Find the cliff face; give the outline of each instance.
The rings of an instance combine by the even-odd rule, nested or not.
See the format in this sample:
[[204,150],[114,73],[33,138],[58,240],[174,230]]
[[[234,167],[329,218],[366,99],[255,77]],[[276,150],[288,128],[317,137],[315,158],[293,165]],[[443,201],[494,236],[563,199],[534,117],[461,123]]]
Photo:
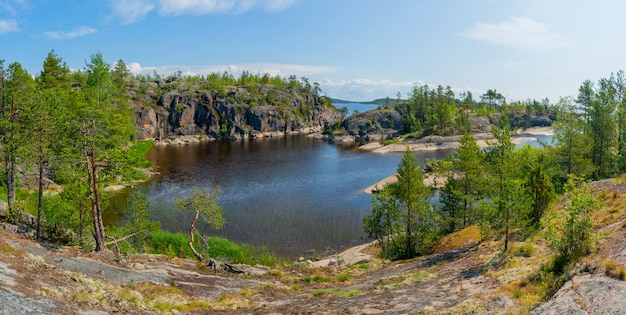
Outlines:
[[285,135],[290,134],[319,132],[343,119],[343,115],[336,108],[324,104],[323,100],[316,94],[301,90],[277,90],[266,84],[253,93],[242,87],[229,87],[227,93],[209,90],[187,89],[172,89],[164,93],[159,97],[139,97],[137,93],[131,95],[136,106],[136,123],[139,139],[169,140],[183,136],[200,136],[212,139],[247,139]]

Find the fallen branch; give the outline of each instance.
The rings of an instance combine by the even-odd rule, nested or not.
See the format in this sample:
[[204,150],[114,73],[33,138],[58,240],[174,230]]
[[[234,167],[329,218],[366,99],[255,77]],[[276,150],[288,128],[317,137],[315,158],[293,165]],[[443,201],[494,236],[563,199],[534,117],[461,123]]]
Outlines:
[[125,240],[138,234],[138,232],[137,232],[130,234],[121,238],[116,240],[114,237],[109,237],[113,239],[113,241],[105,242],[104,245],[106,246],[115,245],[120,242]]

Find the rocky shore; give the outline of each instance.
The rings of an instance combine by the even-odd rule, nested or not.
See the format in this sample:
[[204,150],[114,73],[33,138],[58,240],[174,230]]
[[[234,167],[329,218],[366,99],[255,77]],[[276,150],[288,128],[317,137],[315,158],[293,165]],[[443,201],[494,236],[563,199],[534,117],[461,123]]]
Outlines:
[[[372,142],[359,147],[360,150],[378,153],[400,153],[405,151],[407,146],[414,152],[419,152],[441,150],[452,150],[458,148],[460,144],[459,140],[460,136],[452,136],[446,137],[432,136],[416,140],[396,143],[388,145],[384,145],[379,142]],[[522,137],[515,137],[511,139],[512,143],[517,144],[538,140],[531,136],[550,135],[554,133],[553,129],[549,127],[534,127],[517,133],[520,135],[526,135]],[[364,193],[369,194],[373,194],[381,190],[387,185],[398,183],[397,174],[393,174],[364,189]],[[435,174],[424,173],[424,182],[425,186],[433,188],[443,188],[447,182],[446,177],[440,177]],[[489,146],[487,142],[494,139],[489,133],[480,133],[482,134],[473,135],[479,147],[484,148]]]
[[[372,152],[379,153],[404,152],[408,146],[413,152],[425,151],[446,150],[457,149],[460,145],[459,139],[461,135],[444,137],[440,136],[430,136],[415,140],[409,141],[404,141],[388,145],[383,145],[379,143],[370,143],[359,147],[359,149]],[[532,135],[549,135],[553,134],[553,130],[549,127],[534,127],[526,130],[518,132],[518,134],[527,136],[519,137],[515,137],[511,139],[512,143],[517,144],[529,142],[536,140]],[[490,133],[481,133],[473,135],[479,147],[484,148],[489,146],[487,142],[494,139]]]

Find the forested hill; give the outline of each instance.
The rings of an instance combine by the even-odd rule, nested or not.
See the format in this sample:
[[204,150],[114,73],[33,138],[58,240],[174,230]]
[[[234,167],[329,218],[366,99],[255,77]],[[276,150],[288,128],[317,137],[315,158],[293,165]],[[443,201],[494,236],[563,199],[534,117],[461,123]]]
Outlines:
[[137,77],[127,76],[128,93],[135,107],[137,116],[135,120],[139,139],[173,140],[185,136],[206,136],[213,139],[245,139],[299,133],[318,132],[343,120],[343,114],[333,106],[330,99],[318,95],[319,88],[317,84],[310,84],[306,78],[298,80],[294,75],[288,78],[274,77],[267,74],[260,76],[244,72],[238,79],[229,74],[212,74],[207,77],[184,77],[180,75],[164,78],[158,77]]

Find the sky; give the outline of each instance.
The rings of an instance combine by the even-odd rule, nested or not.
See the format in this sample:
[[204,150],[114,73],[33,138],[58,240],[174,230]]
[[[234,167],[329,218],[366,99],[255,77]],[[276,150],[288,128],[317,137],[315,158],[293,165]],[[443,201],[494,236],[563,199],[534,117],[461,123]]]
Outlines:
[[109,64],[122,59],[134,74],[153,74],[168,75],[180,71],[184,74],[197,75],[228,71],[237,77],[244,69],[252,73],[305,77],[320,84],[322,94],[345,100],[364,101],[387,97],[407,98],[414,85],[449,86],[458,93],[469,91],[477,98],[489,89],[495,89],[510,101],[547,98],[555,104],[560,97],[575,96],[583,81],[604,78],[626,67],[626,39],[622,24],[626,1],[615,0],[261,0],[0,0],[0,58],[7,64],[18,62],[34,76],[40,74],[44,58],[52,49],[71,69],[83,69],[92,54],[100,52]]

